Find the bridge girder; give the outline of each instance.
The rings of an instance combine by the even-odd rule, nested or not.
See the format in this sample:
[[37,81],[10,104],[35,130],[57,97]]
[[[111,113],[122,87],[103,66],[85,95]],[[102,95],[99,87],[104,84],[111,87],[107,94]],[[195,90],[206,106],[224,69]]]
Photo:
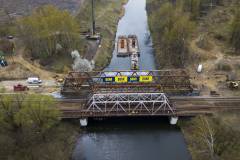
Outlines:
[[[78,72],[70,72],[66,77],[61,91],[63,95],[70,93],[77,94],[85,90],[89,90],[93,93],[102,93],[102,92],[106,93],[110,93],[114,91],[123,93],[126,92],[154,92],[172,94],[186,94],[192,92],[192,87],[190,82],[190,78],[186,70],[177,69],[179,70],[163,70],[141,71],[110,71]],[[124,83],[104,82],[102,78],[107,77],[124,76],[135,77],[142,76],[140,75],[148,76],[152,76],[152,83],[142,83],[138,82],[128,83]]]
[[169,101],[167,97],[164,93],[113,93],[111,94],[106,93],[102,94],[93,94],[91,98],[89,100],[83,112],[94,114],[113,115],[145,115],[143,114],[150,115],[157,115],[164,114],[175,115],[175,109],[169,102]]

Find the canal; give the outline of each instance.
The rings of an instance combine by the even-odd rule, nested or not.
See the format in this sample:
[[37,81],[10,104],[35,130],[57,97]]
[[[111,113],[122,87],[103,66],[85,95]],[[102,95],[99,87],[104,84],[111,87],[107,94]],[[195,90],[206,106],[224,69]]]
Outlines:
[[[116,42],[119,35],[137,35],[140,47],[141,56],[140,57],[140,70],[151,70],[156,69],[155,62],[154,58],[155,59],[152,46],[152,41],[150,36],[150,32],[148,26],[148,22],[146,8],[146,0],[129,0],[129,1],[125,6],[125,14],[119,22],[116,35]],[[115,43],[115,48],[113,52],[113,56],[111,61],[109,65],[105,70],[130,70],[130,57],[117,57],[117,46]]]
[[[73,160],[191,160],[183,135],[178,127],[169,125],[168,119],[164,118],[113,118],[115,119],[90,120],[87,128],[83,130],[83,132],[80,136],[76,144],[73,155]],[[140,59],[140,70],[147,70],[156,69],[154,56],[151,38],[148,26],[148,22],[146,10],[146,0],[130,0],[125,6],[125,14],[119,22],[116,39],[117,39],[118,35],[123,35],[134,34],[138,36],[141,54]],[[105,70],[130,70],[130,61],[129,57],[121,58],[116,56],[116,48],[113,52],[113,57],[110,64]]]

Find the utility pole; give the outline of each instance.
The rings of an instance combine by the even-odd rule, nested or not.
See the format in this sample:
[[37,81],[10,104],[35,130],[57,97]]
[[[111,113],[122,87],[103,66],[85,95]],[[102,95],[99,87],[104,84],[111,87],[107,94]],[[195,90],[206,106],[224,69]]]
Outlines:
[[213,0],[211,0],[211,5],[210,3],[211,7],[211,11],[213,8]]
[[95,28],[96,30],[95,25],[95,13],[94,9],[95,5],[94,4],[94,0],[92,0],[92,35],[95,35]]

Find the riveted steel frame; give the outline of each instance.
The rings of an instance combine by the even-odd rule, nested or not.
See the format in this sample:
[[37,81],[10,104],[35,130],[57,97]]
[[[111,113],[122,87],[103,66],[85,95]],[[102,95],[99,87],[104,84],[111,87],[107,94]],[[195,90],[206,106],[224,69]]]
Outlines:
[[106,116],[107,115],[111,116],[118,115],[165,115],[163,114],[171,115],[175,115],[175,108],[170,104],[168,99],[166,95],[163,93],[117,93],[111,94],[105,93],[107,94],[93,94],[91,98],[90,98],[83,111],[83,112],[88,113],[100,115]]
[[[83,86],[87,87],[93,93],[101,93],[120,92],[124,93],[125,92],[130,93],[128,92],[133,92],[137,93],[142,92],[163,92],[168,94],[175,93],[184,93],[182,94],[188,93],[192,91],[192,87],[190,82],[190,78],[186,71],[181,69],[177,70],[168,70],[136,71],[102,71],[96,72],[98,71],[90,72],[70,72],[65,79],[62,89],[62,93],[67,92],[73,92],[78,93],[82,91]],[[103,82],[103,77],[127,76],[134,77],[143,76],[141,75],[148,76],[152,76],[154,80],[150,83],[142,83],[138,82],[126,83]]]

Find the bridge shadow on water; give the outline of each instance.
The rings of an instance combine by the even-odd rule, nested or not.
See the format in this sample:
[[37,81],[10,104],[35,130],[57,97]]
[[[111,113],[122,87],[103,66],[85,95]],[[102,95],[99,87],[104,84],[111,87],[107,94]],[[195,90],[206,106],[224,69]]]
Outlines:
[[176,125],[170,125],[169,122],[169,118],[167,117],[113,117],[109,118],[90,118],[88,122],[88,126],[86,129],[86,130],[91,132],[91,130],[100,129],[100,128],[105,131],[110,130],[129,130],[127,131],[136,130],[148,130],[148,131],[157,129],[158,128],[162,130],[168,130],[166,131],[173,130],[180,130],[180,128]]
[[75,148],[73,156],[73,160],[190,160],[191,158],[189,154],[182,134],[180,129],[177,125],[173,126],[169,124],[169,120],[168,117],[135,117],[133,118],[125,117],[117,118],[89,119],[89,124],[86,128],[82,128],[82,132],[79,138]]

